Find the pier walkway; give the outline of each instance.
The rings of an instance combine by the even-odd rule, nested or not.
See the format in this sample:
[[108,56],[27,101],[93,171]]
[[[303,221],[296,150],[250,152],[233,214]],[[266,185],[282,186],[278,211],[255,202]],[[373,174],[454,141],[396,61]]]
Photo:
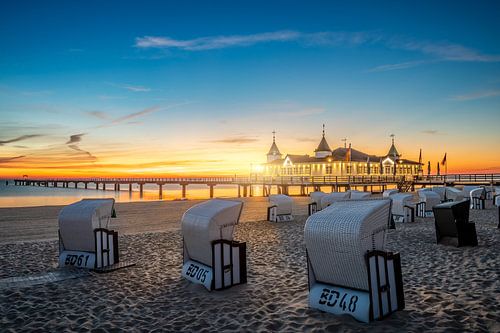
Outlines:
[[162,197],[163,186],[167,184],[175,184],[182,187],[182,197],[186,198],[187,186],[195,184],[208,186],[210,190],[210,198],[214,197],[214,188],[218,185],[238,185],[238,197],[254,196],[256,187],[262,190],[262,196],[269,196],[274,186],[277,193],[288,194],[290,186],[300,188],[300,195],[307,195],[310,190],[319,190],[323,187],[329,187],[333,191],[356,189],[373,192],[381,192],[389,187],[396,187],[402,191],[414,191],[416,187],[436,186],[443,185],[451,186],[458,185],[500,185],[500,174],[455,174],[451,175],[407,176],[377,175],[355,176],[281,176],[277,177],[252,175],[248,176],[193,177],[138,178],[26,178],[13,180],[15,186],[70,187],[79,188],[78,184],[83,184],[83,189],[100,189],[105,190],[110,187],[116,191],[120,191],[122,186],[128,186],[128,191],[132,193],[133,185],[138,185],[141,196],[145,185],[149,184],[158,185],[159,197]]

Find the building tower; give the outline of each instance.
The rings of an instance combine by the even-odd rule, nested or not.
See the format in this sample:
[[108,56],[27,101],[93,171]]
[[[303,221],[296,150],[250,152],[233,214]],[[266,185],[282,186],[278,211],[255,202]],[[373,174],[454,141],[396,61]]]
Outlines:
[[322,158],[333,155],[332,154],[332,151],[329,146],[325,138],[325,126],[323,123],[323,127],[322,138],[318,146],[314,152],[315,152],[315,157],[318,158]]
[[272,161],[278,160],[282,158],[282,155],[279,150],[276,144],[275,140],[275,136],[276,132],[274,130],[273,133],[273,142],[267,155],[267,163],[274,162]]
[[390,159],[397,160],[401,156],[398,152],[396,148],[394,143],[394,139],[395,135],[393,134],[390,135],[390,136],[392,139],[392,144],[387,155],[387,157],[392,158]]

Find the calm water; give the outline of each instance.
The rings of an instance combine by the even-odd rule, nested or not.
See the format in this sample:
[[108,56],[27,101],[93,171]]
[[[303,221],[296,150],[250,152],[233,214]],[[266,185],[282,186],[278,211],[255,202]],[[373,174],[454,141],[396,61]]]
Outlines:
[[[113,198],[118,202],[146,201],[167,200],[177,200],[182,198],[181,186],[175,185],[164,185],[162,198],[159,197],[159,188],[155,185],[145,185],[142,198],[139,192],[139,185],[133,186],[133,192],[129,194],[128,187],[123,185],[121,191],[116,192],[112,189],[113,185],[109,185],[107,190],[84,189],[83,184],[79,184],[81,188],[65,188],[59,187],[55,188],[51,187],[48,188],[35,186],[15,186],[13,181],[9,180],[7,185],[5,180],[0,180],[0,207],[23,207],[32,206],[65,205],[77,201],[83,198]],[[188,199],[209,199],[209,187],[204,185],[188,185],[186,195]],[[237,186],[233,185],[219,185],[214,188],[214,197],[237,197]],[[263,191],[255,187],[256,193],[260,193]],[[94,185],[89,183],[89,187]]]

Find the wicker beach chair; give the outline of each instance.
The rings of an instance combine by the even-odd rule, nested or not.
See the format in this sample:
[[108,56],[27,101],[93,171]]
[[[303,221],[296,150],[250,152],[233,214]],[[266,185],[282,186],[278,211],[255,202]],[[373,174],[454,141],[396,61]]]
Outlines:
[[498,211],[498,228],[500,228],[500,195],[497,195],[494,200],[494,205],[497,207]]
[[432,191],[438,194],[440,197],[441,202],[443,202],[447,201],[446,192],[446,187],[442,186],[434,186],[436,187],[432,187]]
[[446,187],[446,197],[448,201],[462,201],[464,198],[462,190],[458,189],[454,187]]
[[464,199],[465,198],[470,198],[470,192],[476,189],[481,188],[480,186],[472,185],[465,185],[462,190]]
[[436,205],[440,204],[441,202],[439,194],[438,194],[433,191],[429,189],[425,191],[422,190],[418,192],[419,197],[419,201],[416,205],[416,209],[417,211],[416,215],[420,217],[432,217],[433,213],[432,208]]
[[485,189],[481,187],[470,190],[470,204],[472,209],[484,209],[485,207]]
[[326,194],[321,198],[321,205],[322,209],[324,209],[333,203],[333,202],[345,200],[349,200],[350,196],[350,192],[346,191],[347,192],[334,192]]
[[399,190],[397,189],[388,189],[383,192],[383,198],[387,198],[394,194],[399,193]]
[[437,243],[449,243],[450,241],[457,246],[478,246],[475,224],[469,221],[469,215],[470,203],[468,199],[457,202],[448,202],[437,205],[433,207],[434,214]]
[[276,222],[293,221],[292,209],[293,207],[293,202],[292,198],[286,195],[280,194],[275,195],[269,195],[269,206],[267,210],[267,220],[269,221]]
[[348,314],[361,321],[366,322],[384,317],[397,310],[404,308],[404,299],[399,254],[384,251],[385,231],[387,227],[391,209],[391,200],[383,199],[381,200],[354,200],[333,202],[329,207],[309,217],[306,222],[304,236],[307,252],[309,283],[309,305],[313,308],[336,314]]
[[239,221],[243,203],[239,201],[213,199],[194,206],[187,210],[182,217],[181,226],[184,246],[182,276],[191,282],[203,285],[209,290],[216,290],[223,289],[246,282],[246,243],[241,243],[233,240],[233,232]]
[[59,267],[63,267],[67,266],[99,270],[119,263],[118,238],[118,232],[108,229],[110,219],[115,216],[114,209],[114,199],[84,199],[80,201],[64,207],[61,211],[58,218],[59,230]]
[[413,195],[406,193],[398,193],[390,196],[390,198],[392,201],[392,209],[391,213],[395,222],[414,222],[415,208],[413,202]]
[[366,199],[371,197],[372,193],[370,192],[365,192],[353,190],[351,190],[349,191],[350,195],[350,199],[353,200]]
[[313,214],[322,209],[321,204],[321,198],[327,194],[324,192],[318,191],[314,191],[316,192],[312,192],[309,194],[310,198],[310,202],[308,205],[308,216],[312,215]]

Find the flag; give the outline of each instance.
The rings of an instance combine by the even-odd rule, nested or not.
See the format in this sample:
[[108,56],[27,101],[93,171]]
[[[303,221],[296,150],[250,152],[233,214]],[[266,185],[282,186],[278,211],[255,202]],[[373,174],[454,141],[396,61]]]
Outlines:
[[440,173],[440,165],[438,161],[437,166],[437,174],[439,177]]
[[443,166],[446,164],[447,160],[447,154],[446,152],[441,163],[442,166],[443,164]]
[[432,162],[428,161],[428,165],[427,170],[428,175],[430,175],[431,171],[431,163]]

